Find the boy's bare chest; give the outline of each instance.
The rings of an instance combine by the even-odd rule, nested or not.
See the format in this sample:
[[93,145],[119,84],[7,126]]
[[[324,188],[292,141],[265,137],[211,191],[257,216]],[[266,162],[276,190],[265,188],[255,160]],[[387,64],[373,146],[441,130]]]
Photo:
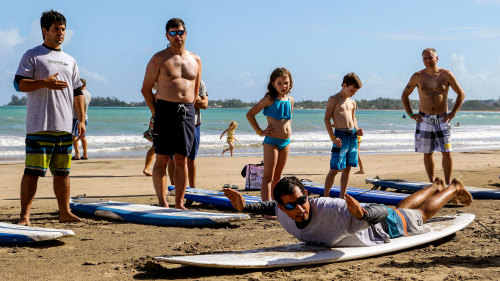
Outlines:
[[346,100],[341,100],[337,102],[336,111],[342,114],[343,113],[347,113],[352,112],[353,108],[354,110],[354,105],[352,101],[348,99]]

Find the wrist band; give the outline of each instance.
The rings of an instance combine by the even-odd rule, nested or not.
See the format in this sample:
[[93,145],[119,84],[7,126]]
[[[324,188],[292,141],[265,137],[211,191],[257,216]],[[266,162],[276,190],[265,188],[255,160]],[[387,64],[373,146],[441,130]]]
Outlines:
[[413,115],[413,113],[410,113],[409,116],[412,117]]
[[260,135],[260,134],[262,131],[262,129],[259,129],[256,134],[259,135]]
[[337,137],[334,135],[329,139],[333,140]]

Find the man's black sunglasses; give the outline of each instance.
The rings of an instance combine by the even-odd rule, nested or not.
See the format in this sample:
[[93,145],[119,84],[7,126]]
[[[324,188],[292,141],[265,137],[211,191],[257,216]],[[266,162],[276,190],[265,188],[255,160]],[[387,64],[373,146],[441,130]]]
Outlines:
[[170,31],[167,33],[171,36],[175,36],[178,35],[182,36],[183,34],[184,36],[185,30],[181,30],[177,31]]
[[299,197],[296,201],[288,203],[283,205],[284,209],[289,211],[294,210],[297,204],[300,205],[302,205],[306,203],[307,201],[307,195],[302,195],[304,196]]

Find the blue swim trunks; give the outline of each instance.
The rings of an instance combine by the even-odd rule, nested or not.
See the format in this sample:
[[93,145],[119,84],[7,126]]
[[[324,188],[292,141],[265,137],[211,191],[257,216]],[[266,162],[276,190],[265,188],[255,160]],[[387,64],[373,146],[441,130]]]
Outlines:
[[[75,137],[78,137],[78,128],[79,120],[77,119],[73,119],[72,131],[72,135]],[[85,119],[85,125],[87,128],[88,121],[89,120]],[[83,135],[86,136],[86,134]]]
[[265,137],[263,143],[264,144],[268,144],[273,145],[278,147],[278,150],[282,150],[283,149],[288,145],[290,144],[290,139],[282,139],[266,136]]
[[342,147],[337,147],[334,143],[331,152],[330,169],[335,170],[341,170],[346,169],[347,165],[351,167],[358,167],[358,147],[356,129],[345,131],[336,129],[334,133],[336,137],[340,138],[342,142]]
[[194,160],[196,159],[197,153],[199,148],[201,133],[201,125],[195,125],[195,134],[193,146],[189,155],[188,156],[189,159]]

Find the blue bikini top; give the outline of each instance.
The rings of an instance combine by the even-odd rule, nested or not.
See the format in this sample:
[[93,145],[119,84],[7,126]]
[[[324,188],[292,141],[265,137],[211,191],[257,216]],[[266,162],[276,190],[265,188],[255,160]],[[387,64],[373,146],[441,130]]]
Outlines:
[[266,117],[267,116],[271,117],[277,120],[286,119],[292,119],[291,107],[291,103],[289,97],[288,100],[281,100],[275,99],[275,100],[272,105],[265,107],[263,113]]

